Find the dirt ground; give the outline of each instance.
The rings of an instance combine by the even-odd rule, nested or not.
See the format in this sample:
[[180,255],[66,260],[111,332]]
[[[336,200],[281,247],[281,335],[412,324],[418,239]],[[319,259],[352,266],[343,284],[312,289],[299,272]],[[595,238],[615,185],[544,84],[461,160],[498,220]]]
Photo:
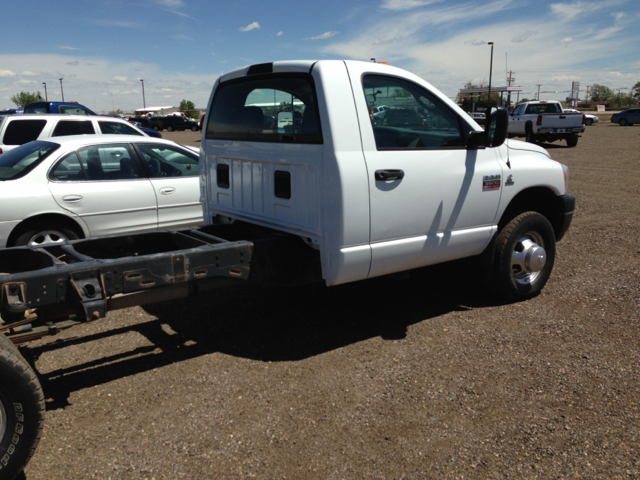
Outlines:
[[[546,145],[554,158],[570,167],[570,192],[577,196],[577,209],[571,229],[558,246],[555,270],[543,294],[527,302],[504,304],[483,293],[473,271],[439,266],[403,282],[385,278],[330,288],[266,289],[232,288],[191,299],[110,313],[107,318],[22,347],[23,354],[34,362],[47,398],[47,417],[42,441],[26,472],[26,479],[177,479],[258,478],[263,479],[586,478],[640,478],[640,240],[640,126],[624,127],[602,122],[588,128],[575,149],[566,148],[564,141]],[[199,145],[199,133],[163,133],[163,137]]]

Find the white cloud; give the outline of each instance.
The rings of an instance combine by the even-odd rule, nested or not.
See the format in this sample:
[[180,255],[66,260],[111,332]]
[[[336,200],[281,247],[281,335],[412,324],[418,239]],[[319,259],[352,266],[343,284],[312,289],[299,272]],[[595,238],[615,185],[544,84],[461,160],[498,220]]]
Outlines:
[[0,70],[0,77],[11,77],[16,75],[17,74],[10,70]]
[[283,31],[279,31],[277,34],[277,36],[282,36],[283,35]]
[[111,81],[118,82],[125,82],[129,79],[125,76],[116,76],[112,78]]
[[183,41],[193,41],[193,38],[182,34],[177,34],[170,37],[174,39],[174,40]]
[[78,66],[79,65],[79,61],[75,60],[76,61],[66,62],[65,65],[75,66]]
[[80,50],[82,49],[74,47],[66,46],[59,46],[60,49],[67,50]]
[[184,6],[184,2],[181,0],[155,0],[155,4],[156,3],[162,6],[172,8],[179,8],[183,6]]
[[382,9],[398,11],[408,10],[429,5],[443,0],[383,0],[381,7]]
[[304,40],[320,40],[329,38],[339,34],[341,32],[333,31],[329,31],[317,36],[305,38]]
[[35,72],[26,70],[22,72],[23,77],[24,76],[36,76],[40,75],[40,72]]
[[245,27],[240,27],[239,30],[243,32],[245,32],[250,31],[256,29],[260,29],[260,26],[258,22],[254,22]]
[[33,80],[25,80],[23,79],[18,82],[19,83],[25,85],[29,85],[36,84],[37,82]]

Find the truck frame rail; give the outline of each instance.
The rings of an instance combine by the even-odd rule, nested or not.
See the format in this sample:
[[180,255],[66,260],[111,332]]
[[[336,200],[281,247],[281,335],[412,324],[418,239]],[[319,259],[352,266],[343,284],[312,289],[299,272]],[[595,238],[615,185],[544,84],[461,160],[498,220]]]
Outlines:
[[15,344],[20,344],[48,335],[55,335],[58,331],[85,322],[105,317],[108,311],[185,297],[198,292],[249,280],[253,242],[245,240],[228,241],[211,234],[207,226],[182,230],[157,232],[79,240],[37,248],[22,247],[0,250],[0,332],[4,334]]

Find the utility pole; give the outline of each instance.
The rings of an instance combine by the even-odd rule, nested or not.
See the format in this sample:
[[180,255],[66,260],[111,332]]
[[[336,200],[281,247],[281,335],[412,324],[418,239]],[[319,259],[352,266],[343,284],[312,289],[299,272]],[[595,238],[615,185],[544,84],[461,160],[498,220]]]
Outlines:
[[48,97],[47,92],[46,82],[42,82],[43,85],[45,90],[45,101],[49,102],[48,101]]
[[508,75],[507,80],[508,86],[511,86],[515,81],[515,77],[513,77],[514,71],[508,71]]
[[62,101],[64,102],[63,84],[63,78],[61,78],[59,79],[61,87]]
[[536,84],[538,88],[537,99],[539,102],[540,100],[540,87],[544,84]]

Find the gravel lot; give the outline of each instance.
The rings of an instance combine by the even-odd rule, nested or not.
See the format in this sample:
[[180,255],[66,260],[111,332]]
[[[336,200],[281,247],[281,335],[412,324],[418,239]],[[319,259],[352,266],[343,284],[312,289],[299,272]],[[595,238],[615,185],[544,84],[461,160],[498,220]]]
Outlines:
[[[26,470],[26,479],[183,479],[234,478],[288,479],[561,478],[640,478],[640,288],[639,284],[640,244],[640,126],[626,127],[601,122],[589,128],[575,149],[567,149],[564,141],[546,145],[554,158],[570,166],[570,190],[578,199],[572,228],[559,244],[555,270],[543,294],[527,302],[505,305],[482,293],[470,270],[438,267],[404,281],[380,279],[332,288],[266,289],[230,288],[203,297],[114,312],[104,319],[31,344],[20,350],[37,368],[47,399],[47,421],[38,451]],[[164,137],[199,146],[199,132],[162,133]]]

